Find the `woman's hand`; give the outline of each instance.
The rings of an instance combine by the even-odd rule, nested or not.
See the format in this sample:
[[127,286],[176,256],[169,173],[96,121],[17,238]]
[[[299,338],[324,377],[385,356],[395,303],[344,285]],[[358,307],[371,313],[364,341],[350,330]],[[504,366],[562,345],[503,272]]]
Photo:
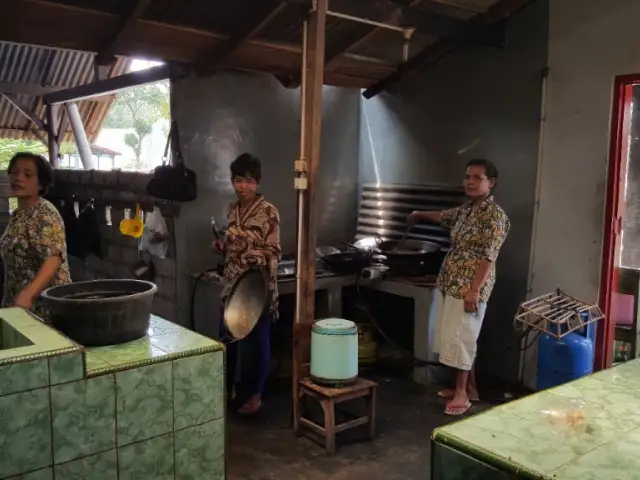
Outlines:
[[421,212],[417,211],[413,211],[412,213],[408,215],[407,220],[407,221],[410,225],[414,225],[418,224],[421,220]]
[[26,289],[21,290],[18,294],[14,300],[14,306],[22,308],[26,310],[32,310],[34,302],[34,295],[30,292],[28,288],[24,288]]
[[466,313],[476,313],[478,309],[479,295],[478,291],[470,289],[466,295],[464,299],[464,309]]

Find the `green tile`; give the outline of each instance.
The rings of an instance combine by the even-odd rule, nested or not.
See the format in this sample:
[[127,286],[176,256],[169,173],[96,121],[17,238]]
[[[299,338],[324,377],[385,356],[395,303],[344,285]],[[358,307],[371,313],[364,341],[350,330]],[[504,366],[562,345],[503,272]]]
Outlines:
[[210,421],[222,417],[223,413],[224,376],[223,371],[223,352],[215,352],[174,360],[173,365],[174,412],[174,429],[178,430]]
[[172,367],[170,362],[157,364],[116,373],[117,417],[117,427],[118,445],[122,446],[171,432],[173,428],[173,402],[172,379]]
[[56,480],[118,480],[118,463],[116,450],[106,452],[82,458],[71,462],[54,466]]
[[156,359],[167,354],[152,346],[148,337],[146,337],[131,342],[103,347],[96,347],[88,349],[94,355],[113,366],[132,366],[138,363]]
[[54,356],[49,358],[50,379],[51,385],[69,382],[82,379],[84,373],[83,371],[82,352],[72,352],[74,353]]
[[109,363],[103,360],[94,353],[87,351],[85,354],[85,360],[86,372],[89,374],[94,371],[109,367],[110,365]]
[[53,469],[49,467],[47,468],[36,471],[13,477],[6,480],[53,480]]
[[139,480],[143,479],[164,480],[174,480],[174,460],[173,437],[169,434],[122,447],[118,449],[119,476],[119,480]]
[[202,479],[213,480],[221,480],[225,478],[225,442],[224,419],[220,419],[174,433],[175,451],[175,480],[198,480]]
[[186,330],[182,327],[174,323],[156,316],[152,314],[150,321],[150,326],[148,334],[150,337],[183,332]]
[[47,358],[30,361],[6,364],[0,367],[0,396],[43,387],[48,386],[49,382],[49,375],[47,367]]
[[65,462],[115,448],[115,392],[113,375],[105,375],[97,377],[51,387],[51,395],[53,419],[53,442],[54,460],[56,464]]
[[184,353],[204,348],[208,348],[212,350],[217,346],[217,342],[203,336],[185,331],[183,332],[151,337],[151,342],[153,346],[158,348],[167,353]]
[[432,446],[433,450],[431,477],[434,480],[510,480],[515,478],[511,475],[500,471],[486,464],[464,454],[441,444],[437,443]]
[[37,390],[33,390],[0,397],[0,478],[37,470],[52,465],[51,450],[51,423],[49,401],[49,388],[42,388]]
[[11,349],[34,345],[33,343],[14,326],[10,324],[1,318],[0,319],[0,329],[2,332],[2,342],[1,349]]

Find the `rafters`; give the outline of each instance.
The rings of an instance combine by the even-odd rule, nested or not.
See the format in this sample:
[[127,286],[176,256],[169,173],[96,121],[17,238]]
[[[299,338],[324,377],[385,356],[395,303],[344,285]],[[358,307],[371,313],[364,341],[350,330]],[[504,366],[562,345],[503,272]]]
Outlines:
[[460,34],[453,37],[443,37],[401,65],[396,71],[367,89],[362,93],[365,98],[369,99],[385,90],[390,86],[400,80],[405,74],[418,66],[425,68],[434,64],[447,55],[481,35],[491,26],[507,18],[537,0],[499,0],[484,13],[478,14],[467,23],[467,27]]
[[99,51],[96,60],[97,65],[103,66],[112,64],[115,60],[115,52],[119,49],[119,44],[133,29],[138,19],[142,16],[152,0],[130,0],[128,4],[129,10],[122,18],[119,25],[110,38]]

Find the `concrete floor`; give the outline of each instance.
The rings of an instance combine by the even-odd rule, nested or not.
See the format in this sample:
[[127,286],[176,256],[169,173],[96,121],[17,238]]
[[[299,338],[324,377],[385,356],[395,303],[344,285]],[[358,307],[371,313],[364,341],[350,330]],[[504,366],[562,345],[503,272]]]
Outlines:
[[[227,475],[228,480],[319,480],[326,479],[373,480],[430,479],[430,434],[433,429],[453,420],[443,414],[444,400],[437,397],[435,390],[426,390],[409,380],[364,374],[379,383],[377,417],[377,439],[372,442],[366,440],[366,427],[338,435],[338,451],[334,457],[328,456],[322,446],[307,438],[295,439],[290,426],[290,399],[287,391],[271,394],[266,401],[267,407],[259,419],[241,419],[231,413],[228,424]],[[472,412],[480,411],[487,406],[480,405],[473,408]]]

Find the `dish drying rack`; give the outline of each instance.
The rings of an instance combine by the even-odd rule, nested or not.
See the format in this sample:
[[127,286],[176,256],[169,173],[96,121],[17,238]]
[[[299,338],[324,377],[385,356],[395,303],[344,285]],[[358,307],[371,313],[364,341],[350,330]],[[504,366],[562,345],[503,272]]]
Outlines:
[[516,324],[546,333],[559,339],[594,322],[601,320],[604,316],[598,305],[584,302],[568,295],[559,289],[556,291],[527,301],[522,303],[514,320]]

